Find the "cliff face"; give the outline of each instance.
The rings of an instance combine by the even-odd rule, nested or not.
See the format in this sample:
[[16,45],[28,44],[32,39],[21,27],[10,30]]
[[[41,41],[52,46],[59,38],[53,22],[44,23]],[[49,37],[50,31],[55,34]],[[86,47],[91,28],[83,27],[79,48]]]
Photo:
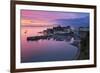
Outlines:
[[79,60],[83,59],[81,60],[85,59],[89,59],[89,32],[86,32],[86,36],[83,38],[81,38],[80,47],[80,54],[78,58]]

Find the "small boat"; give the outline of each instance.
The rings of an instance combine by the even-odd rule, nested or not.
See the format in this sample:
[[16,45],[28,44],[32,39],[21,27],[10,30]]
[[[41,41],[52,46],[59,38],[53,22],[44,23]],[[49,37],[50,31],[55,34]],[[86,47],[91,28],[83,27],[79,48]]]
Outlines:
[[24,33],[26,34],[27,33],[27,29]]
[[75,39],[74,41],[74,37],[72,37],[70,41],[70,44],[74,43]]

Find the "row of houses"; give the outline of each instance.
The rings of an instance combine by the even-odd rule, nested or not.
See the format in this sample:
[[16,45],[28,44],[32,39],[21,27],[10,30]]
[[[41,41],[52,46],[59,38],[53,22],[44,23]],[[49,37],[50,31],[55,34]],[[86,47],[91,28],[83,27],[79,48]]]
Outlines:
[[43,31],[44,35],[48,35],[59,34],[71,33],[72,30],[70,26],[64,27],[59,26],[55,27],[51,28],[53,29],[48,29]]

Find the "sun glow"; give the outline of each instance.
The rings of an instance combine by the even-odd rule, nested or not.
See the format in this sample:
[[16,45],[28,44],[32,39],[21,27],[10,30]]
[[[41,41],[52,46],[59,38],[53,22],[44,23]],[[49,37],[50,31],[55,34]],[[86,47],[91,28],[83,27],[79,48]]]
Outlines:
[[52,22],[41,19],[32,19],[34,20],[30,19],[21,19],[21,25],[28,26],[26,25],[31,26],[53,26],[54,22],[53,24]]
[[21,23],[22,25],[25,24],[32,24],[32,20],[30,19],[21,19]]

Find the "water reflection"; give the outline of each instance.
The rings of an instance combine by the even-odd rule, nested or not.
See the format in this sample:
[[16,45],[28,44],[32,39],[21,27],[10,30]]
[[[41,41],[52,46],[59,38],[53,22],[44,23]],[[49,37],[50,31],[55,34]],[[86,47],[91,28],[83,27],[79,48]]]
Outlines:
[[48,29],[47,28],[41,27],[36,28],[32,27],[32,28],[27,27],[23,27],[21,30],[21,49],[22,47],[21,52],[21,62],[37,62],[52,61],[60,61],[69,60],[73,60],[77,59],[77,58],[79,54],[79,52],[80,52],[78,47],[73,45],[73,44],[70,42],[75,40],[73,40],[73,36],[69,35],[69,36],[62,35],[62,36],[55,35],[46,37],[42,37],[42,39],[35,40],[31,41],[27,41],[27,37],[34,36],[41,36],[42,33],[37,33],[44,30],[44,29]]

